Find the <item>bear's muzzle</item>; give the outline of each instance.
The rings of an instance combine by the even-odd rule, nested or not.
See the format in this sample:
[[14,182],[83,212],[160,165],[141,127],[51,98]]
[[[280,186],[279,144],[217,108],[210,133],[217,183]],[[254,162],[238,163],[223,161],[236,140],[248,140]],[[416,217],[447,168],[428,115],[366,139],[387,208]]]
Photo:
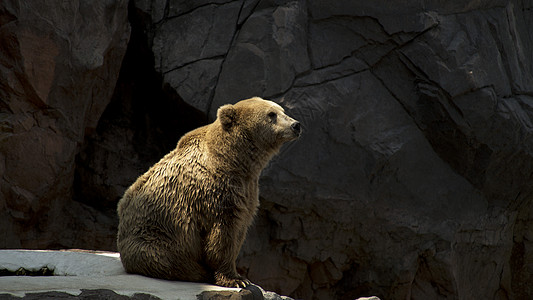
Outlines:
[[295,121],[295,122],[291,124],[291,128],[294,133],[298,136],[300,136],[301,132],[301,126],[299,122],[297,121]]

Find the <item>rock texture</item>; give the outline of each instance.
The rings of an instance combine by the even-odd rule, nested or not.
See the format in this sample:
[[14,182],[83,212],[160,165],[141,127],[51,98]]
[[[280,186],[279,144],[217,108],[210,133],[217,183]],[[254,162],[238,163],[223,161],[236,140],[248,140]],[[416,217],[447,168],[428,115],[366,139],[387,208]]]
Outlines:
[[57,247],[75,242],[81,247],[96,247],[100,244],[109,244],[114,241],[113,218],[99,213],[92,208],[72,201],[75,159],[86,134],[95,130],[101,115],[110,101],[129,39],[130,27],[127,21],[127,1],[15,1],[7,0],[0,3],[0,217],[0,247]]
[[[533,297],[533,237],[530,229],[533,224],[533,55],[533,4],[529,1],[304,1],[214,0],[210,1],[134,0],[130,3],[131,38],[115,91],[111,97],[128,31],[123,4],[85,12],[60,14],[28,4],[19,7],[9,2],[1,5],[0,36],[3,45],[0,59],[1,123],[0,158],[2,221],[5,247],[69,246],[113,249],[113,209],[123,190],[173,146],[182,133],[213,118],[218,106],[256,95],[277,100],[305,127],[302,139],[287,146],[265,171],[261,180],[262,205],[255,227],[250,231],[239,261],[240,271],[266,289],[304,299],[350,299],[373,294],[385,299],[529,299]],[[89,26],[51,26],[49,21],[35,26],[34,19],[66,22],[69,18],[104,28],[94,37]],[[87,58],[81,64],[101,67],[78,69],[79,56]],[[54,224],[73,224],[64,234]],[[56,41],[71,37],[70,49]],[[78,53],[76,45],[95,42]],[[73,31],[92,37],[75,39]],[[36,18],[29,17],[47,12],[51,16]]]

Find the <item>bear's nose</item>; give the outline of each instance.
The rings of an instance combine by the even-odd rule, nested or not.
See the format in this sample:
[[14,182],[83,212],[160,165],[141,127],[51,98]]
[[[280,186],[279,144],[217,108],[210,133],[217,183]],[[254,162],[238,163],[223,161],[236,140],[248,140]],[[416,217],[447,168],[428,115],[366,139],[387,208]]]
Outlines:
[[295,122],[291,124],[291,128],[295,133],[299,135],[301,131],[301,127],[300,123],[296,121],[297,122]]

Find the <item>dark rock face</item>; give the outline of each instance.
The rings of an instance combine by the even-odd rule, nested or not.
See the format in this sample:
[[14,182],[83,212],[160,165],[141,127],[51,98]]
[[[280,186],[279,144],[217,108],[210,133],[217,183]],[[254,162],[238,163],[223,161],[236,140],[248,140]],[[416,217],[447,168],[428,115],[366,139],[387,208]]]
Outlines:
[[[47,10],[3,4],[0,32],[3,48],[0,58],[2,127],[0,145],[1,202],[4,208],[5,247],[41,247],[54,238],[52,220],[62,219],[60,224],[76,224],[60,245],[87,245],[91,248],[114,249],[113,234],[112,209],[126,187],[173,146],[182,133],[213,118],[218,106],[256,95],[279,101],[303,126],[304,133],[299,141],[287,145],[264,172],[261,181],[261,209],[254,228],[250,231],[239,261],[240,270],[254,282],[270,290],[304,299],[350,299],[373,294],[385,299],[532,299],[533,237],[530,230],[533,220],[533,118],[533,4],[527,1],[239,1],[164,1],[134,0],[129,6],[133,31],[116,89],[112,94],[128,32],[123,3],[120,26],[110,26],[111,7],[86,11],[81,16],[107,12],[106,18],[90,17],[106,34],[70,41],[70,52],[60,43],[63,31],[47,33],[48,23],[38,26],[29,22],[30,17]],[[60,213],[70,206],[78,207],[75,213]],[[78,29],[90,37],[91,30]]]
[[112,231],[113,221],[91,208],[72,201],[72,188],[75,166],[75,157],[86,134],[94,131],[102,114],[110,100],[129,38],[130,29],[127,19],[127,1],[81,1],[51,2],[39,1],[7,1],[0,3],[0,95],[0,207],[1,247],[15,248],[22,247],[57,247],[75,242],[82,247],[94,247],[101,243],[111,243],[114,239]]

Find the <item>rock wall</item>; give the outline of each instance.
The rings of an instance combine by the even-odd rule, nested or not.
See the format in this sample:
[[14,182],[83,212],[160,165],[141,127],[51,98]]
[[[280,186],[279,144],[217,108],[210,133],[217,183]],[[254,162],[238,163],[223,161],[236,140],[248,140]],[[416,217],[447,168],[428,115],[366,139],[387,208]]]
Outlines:
[[0,2],[0,221],[0,248],[29,248],[60,247],[74,243],[81,247],[94,247],[113,243],[115,238],[112,229],[115,224],[113,218],[72,200],[74,172],[76,168],[75,158],[78,153],[86,135],[94,131],[101,115],[110,101],[130,35],[130,27],[127,20],[127,1],[17,1],[8,0]]
[[[266,289],[303,299],[351,299],[370,294],[386,299],[526,299],[533,297],[533,237],[529,229],[533,224],[533,138],[533,4],[529,1],[256,1],[237,0],[187,1],[135,0],[130,3],[131,40],[119,75],[118,70],[128,34],[124,4],[87,11],[67,14],[75,20],[98,21],[97,36],[88,25],[47,32],[25,40],[26,27],[44,31],[50,23],[21,26],[35,14],[51,14],[39,20],[53,20],[54,11],[3,3],[0,38],[5,46],[0,55],[1,92],[0,187],[4,216],[5,247],[48,247],[59,246],[113,249],[114,206],[124,189],[151,164],[172,148],[181,134],[213,118],[218,106],[256,95],[276,100],[287,108],[287,112],[302,122],[304,133],[299,141],[289,144],[262,174],[261,209],[238,260],[241,272]],[[106,52],[91,44],[82,52],[100,67],[77,70],[76,47],[62,48],[56,45],[68,30],[90,38],[77,39],[87,44],[108,36]],[[53,79],[40,73],[54,68],[60,70]],[[64,232],[56,224],[75,224]],[[58,52],[71,59],[58,59]],[[79,109],[71,111],[58,104]],[[37,53],[44,58],[31,60]]]

